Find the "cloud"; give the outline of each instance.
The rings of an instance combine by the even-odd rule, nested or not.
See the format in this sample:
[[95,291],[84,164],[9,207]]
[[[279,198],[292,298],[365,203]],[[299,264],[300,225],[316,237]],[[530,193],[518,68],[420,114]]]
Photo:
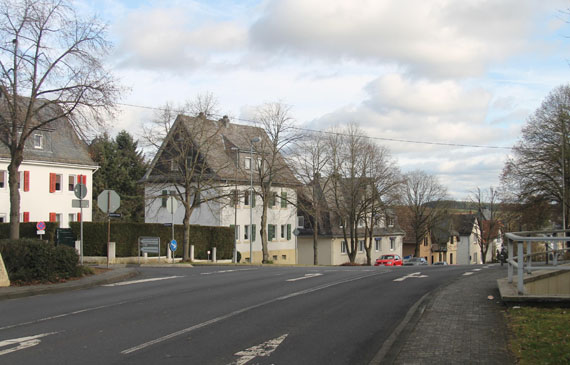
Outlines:
[[426,1],[422,0],[408,1],[375,0],[363,1],[325,0],[286,0],[269,2],[263,14],[250,29],[251,42],[256,49],[270,53],[295,57],[319,57],[331,60],[352,59],[379,64],[394,63],[401,65],[413,74],[434,77],[458,77],[482,75],[489,63],[503,60],[529,46],[527,40],[531,29],[529,20],[534,17],[538,2],[523,2],[516,0],[493,1],[475,0],[457,2],[452,0]]
[[168,8],[140,9],[129,12],[122,23],[116,26],[116,31],[119,36],[119,42],[117,56],[120,60],[119,65],[124,68],[132,67],[153,70],[167,70],[177,72],[193,70],[197,68],[231,59],[231,54],[246,48],[247,40],[247,34],[244,28],[233,22],[211,22],[203,21],[194,23],[184,8],[172,7]]

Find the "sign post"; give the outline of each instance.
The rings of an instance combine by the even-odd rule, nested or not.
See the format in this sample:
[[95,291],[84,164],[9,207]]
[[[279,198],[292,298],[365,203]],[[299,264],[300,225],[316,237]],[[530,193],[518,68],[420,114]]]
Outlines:
[[[79,183],[74,186],[74,195],[79,199],[80,213],[80,261],[83,266],[83,256],[84,258],[83,251],[83,209],[84,205],[83,200],[87,194],[87,188],[83,183]],[[72,204],[73,206],[73,201]]]
[[175,239],[171,239],[173,240],[171,241],[169,247],[172,253],[172,263],[176,262],[175,261],[175,257],[174,252],[176,251],[177,247],[177,241]]
[[[172,195],[168,197],[166,204],[167,211],[171,214],[172,231],[171,238],[173,242],[174,240],[174,213],[176,210],[178,205],[176,200],[174,196],[172,196]],[[174,251],[170,250],[173,260],[174,258],[174,252],[176,249],[175,247]]]
[[108,248],[107,257],[107,267],[109,267],[109,257],[110,235],[110,218],[109,213],[114,213],[120,206],[120,198],[118,194],[113,190],[105,190],[99,194],[97,201],[98,206],[102,211],[106,213],[108,220],[107,244]]

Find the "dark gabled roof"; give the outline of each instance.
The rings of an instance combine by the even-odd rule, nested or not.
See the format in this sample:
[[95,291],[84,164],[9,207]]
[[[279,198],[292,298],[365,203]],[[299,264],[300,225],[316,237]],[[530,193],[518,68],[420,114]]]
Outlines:
[[[36,161],[94,166],[98,165],[89,156],[87,144],[78,137],[69,121],[66,117],[60,117],[44,127],[39,129],[35,132],[27,139],[24,151],[24,162],[29,161]],[[32,125],[38,125],[42,120],[46,120],[63,113],[61,109],[55,104],[49,104],[40,110],[38,118],[32,118]],[[43,149],[37,149],[33,147],[33,134],[41,134],[43,137]],[[10,158],[10,152],[8,148],[5,144],[0,142],[0,158]],[[4,104],[0,103],[1,112],[5,117],[7,112]],[[46,101],[39,100],[38,103]]]
[[[218,180],[234,181],[237,176],[237,181],[250,182],[250,171],[243,169],[243,155],[249,158],[250,148],[250,140],[255,137],[260,137],[263,142],[253,145],[254,159],[256,148],[261,148],[260,146],[269,144],[269,139],[263,129],[258,127],[230,123],[227,117],[217,121],[207,119],[201,116],[191,117],[184,115],[178,115],[169,133],[141,181],[150,181],[153,177],[153,171],[157,163],[161,158],[165,146],[171,139],[177,128],[184,128],[191,137],[194,144],[201,146],[197,149],[208,153],[203,153],[206,166],[214,172]],[[280,154],[277,158],[276,169],[275,185],[301,185],[295,177],[283,158]],[[239,164],[236,160],[236,147],[241,156]],[[257,177],[254,171],[254,182]],[[238,165],[236,170],[236,162]]]
[[473,214],[456,214],[451,216],[452,220],[453,229],[457,231],[460,236],[468,236],[473,232],[473,227],[477,220],[477,215]]

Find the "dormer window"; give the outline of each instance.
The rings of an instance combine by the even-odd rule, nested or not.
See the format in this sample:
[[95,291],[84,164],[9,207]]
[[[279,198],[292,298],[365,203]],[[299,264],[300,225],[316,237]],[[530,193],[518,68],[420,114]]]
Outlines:
[[43,149],[43,135],[41,134],[34,134],[33,137],[33,145],[35,149]]

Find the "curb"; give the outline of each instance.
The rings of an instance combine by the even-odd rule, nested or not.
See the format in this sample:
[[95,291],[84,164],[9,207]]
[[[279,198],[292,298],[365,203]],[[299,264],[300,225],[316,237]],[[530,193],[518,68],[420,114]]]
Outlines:
[[0,300],[19,298],[38,295],[83,289],[89,288],[100,285],[113,283],[137,276],[139,274],[137,270],[130,268],[119,268],[98,275],[94,275],[77,280],[71,281],[64,283],[57,284],[37,285],[17,287],[9,287],[0,289]]

